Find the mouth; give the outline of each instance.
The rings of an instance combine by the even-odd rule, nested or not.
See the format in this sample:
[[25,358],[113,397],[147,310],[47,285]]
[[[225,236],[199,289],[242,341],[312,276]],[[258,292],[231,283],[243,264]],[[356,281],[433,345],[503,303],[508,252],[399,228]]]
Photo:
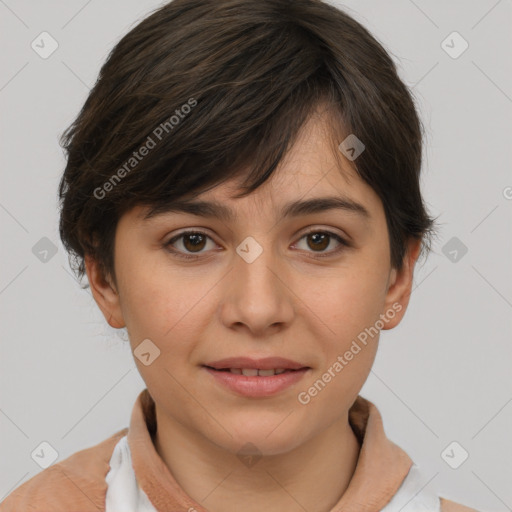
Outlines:
[[261,398],[275,395],[295,385],[312,369],[295,361],[281,358],[252,359],[246,358],[230,358],[223,360],[209,363],[202,366],[213,379],[214,383],[221,386],[222,390],[229,390],[237,395],[249,398]]
[[303,369],[309,369],[306,367],[302,368],[294,370],[295,369],[286,369],[282,368],[272,369],[242,368],[216,368],[205,365],[205,367],[211,370],[221,372],[229,372],[233,374],[246,376],[247,377],[268,377],[276,375],[280,375],[284,373],[295,372],[299,371]]
[[[242,356],[243,357],[232,357],[206,363],[204,366],[217,370],[224,370],[229,371],[234,370],[235,373],[252,371],[263,372],[269,370],[278,373],[282,373],[291,370],[298,370],[309,367],[297,361],[281,357],[274,357],[254,358]],[[255,373],[247,373],[244,375],[255,376]],[[265,375],[265,372],[260,375]]]

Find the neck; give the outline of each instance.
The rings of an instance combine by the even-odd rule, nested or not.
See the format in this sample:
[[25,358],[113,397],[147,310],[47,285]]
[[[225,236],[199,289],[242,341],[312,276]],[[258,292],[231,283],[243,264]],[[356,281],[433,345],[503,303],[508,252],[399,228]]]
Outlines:
[[346,490],[356,467],[360,446],[348,421],[348,414],[305,443],[291,451],[280,455],[264,456],[255,462],[244,465],[236,455],[221,448],[197,433],[185,428],[171,418],[160,414],[157,407],[156,413],[158,427],[155,439],[155,448],[158,453],[184,491],[193,499],[211,512],[234,512],[242,509],[246,512],[266,511],[270,512],[286,510],[290,512],[328,512],[334,507]]

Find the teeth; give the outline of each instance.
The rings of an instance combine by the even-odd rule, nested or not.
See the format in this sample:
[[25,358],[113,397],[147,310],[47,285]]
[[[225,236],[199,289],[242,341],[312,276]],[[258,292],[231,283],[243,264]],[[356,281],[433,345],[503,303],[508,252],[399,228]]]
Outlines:
[[265,370],[257,369],[249,369],[231,368],[230,371],[231,373],[240,375],[249,376],[265,376],[265,377],[282,374],[287,370],[283,369],[269,369]]
[[275,375],[275,370],[273,369],[270,369],[266,370],[258,370],[258,375],[263,376],[270,376]]
[[257,376],[258,374],[258,369],[242,369],[242,374],[245,376]]

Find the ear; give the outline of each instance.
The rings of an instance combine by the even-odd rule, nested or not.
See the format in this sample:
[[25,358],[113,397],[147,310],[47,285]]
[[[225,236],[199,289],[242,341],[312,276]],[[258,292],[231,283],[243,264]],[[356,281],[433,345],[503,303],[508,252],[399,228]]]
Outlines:
[[92,294],[98,306],[102,312],[109,325],[114,328],[124,328],[125,324],[120,306],[119,295],[114,285],[109,282],[104,276],[99,264],[92,256],[86,255],[84,259],[86,271]]
[[[420,252],[421,246],[421,240],[410,239],[407,245],[402,267],[399,271],[394,268],[391,269],[383,314],[388,318],[383,329],[385,330],[394,328],[399,324],[405,314],[409,301],[412,290],[414,268]],[[390,315],[385,314],[391,311],[395,312],[394,316],[390,319]]]

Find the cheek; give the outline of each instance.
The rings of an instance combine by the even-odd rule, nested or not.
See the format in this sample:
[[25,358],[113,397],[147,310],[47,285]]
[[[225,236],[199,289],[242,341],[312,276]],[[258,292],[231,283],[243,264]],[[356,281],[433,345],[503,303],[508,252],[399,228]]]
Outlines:
[[160,362],[165,362],[166,366],[176,364],[179,359],[183,360],[194,347],[190,345],[190,340],[200,339],[200,334],[206,329],[207,323],[212,317],[207,292],[216,282],[212,277],[203,279],[192,279],[175,270],[159,261],[158,265],[150,265],[150,259],[146,258],[146,265],[137,264],[135,259],[125,261],[119,276],[122,290],[121,308],[130,338],[132,349],[135,349],[142,340],[149,339],[155,343],[161,352]]
[[178,320],[174,318],[179,314],[176,302],[181,293],[166,276],[162,275],[162,270],[151,263],[151,257],[139,255],[134,251],[125,251],[122,258],[116,263],[117,273],[120,289],[120,304],[122,312],[132,344],[136,345],[145,338],[158,339],[162,338],[162,332],[166,332]]
[[310,295],[314,304],[307,302],[321,320],[320,324],[323,334],[317,336],[318,349],[323,352],[321,366],[317,368],[312,376],[298,391],[303,394],[297,397],[299,410],[303,409],[306,414],[303,426],[306,430],[316,423],[314,418],[322,418],[326,425],[336,420],[342,412],[350,407],[364,384],[372,367],[378,347],[379,331],[375,326],[383,307],[383,295],[381,291],[384,285],[383,272],[347,272],[327,281],[321,293]]
[[385,299],[387,276],[386,269],[381,265],[365,263],[361,261],[356,265],[337,269],[320,281],[309,280],[303,282],[304,286],[298,293],[308,308],[317,315],[324,327],[323,331],[329,336],[347,342],[364,328],[374,324],[382,311]]
[[[366,378],[374,359],[376,353],[379,333],[375,326],[381,311],[382,303],[379,296],[376,292],[376,283],[365,282],[356,277],[339,282],[337,287],[330,290],[329,300],[324,299],[324,305],[322,315],[325,324],[329,326],[329,334],[323,341],[325,353],[324,366],[319,369],[319,373],[327,372],[325,378],[332,393],[336,393],[336,389],[344,393],[353,390],[358,390]],[[324,399],[329,400],[326,392]]]

